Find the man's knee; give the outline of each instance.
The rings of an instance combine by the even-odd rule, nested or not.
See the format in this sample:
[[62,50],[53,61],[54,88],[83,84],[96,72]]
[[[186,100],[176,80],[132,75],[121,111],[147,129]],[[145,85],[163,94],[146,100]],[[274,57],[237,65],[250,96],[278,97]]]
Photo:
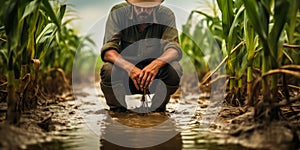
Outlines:
[[177,86],[179,85],[182,74],[182,70],[181,66],[178,61],[174,61],[170,63],[161,71],[163,72],[162,75],[162,79],[166,85],[171,86]]
[[111,74],[113,66],[112,63],[108,62],[105,62],[102,67],[100,71],[101,81],[103,84],[110,84],[111,82]]

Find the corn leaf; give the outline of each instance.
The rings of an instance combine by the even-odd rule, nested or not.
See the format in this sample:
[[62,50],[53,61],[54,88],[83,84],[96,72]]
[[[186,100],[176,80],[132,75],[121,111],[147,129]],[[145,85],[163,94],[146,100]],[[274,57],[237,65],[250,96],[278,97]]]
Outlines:
[[217,0],[218,5],[222,13],[222,21],[223,31],[225,39],[226,39],[226,38],[229,33],[231,25],[234,19],[233,6],[233,1],[231,0]]
[[247,12],[247,16],[249,17],[249,22],[251,22],[252,23],[254,28],[258,34],[259,34],[262,39],[262,40],[267,41],[268,27],[268,19],[269,21],[268,15],[266,15],[264,10],[260,9],[262,8],[260,2],[253,0],[244,0],[244,5]]
[[35,1],[31,1],[26,7],[22,17],[20,21],[24,20],[24,18],[31,14],[35,11],[37,11],[40,4],[41,0],[33,0]]
[[296,28],[297,16],[297,12],[299,11],[300,7],[300,1],[298,0],[293,0],[288,2],[290,2],[290,4],[289,11],[287,15],[288,19],[287,17],[288,20],[286,29],[289,43],[292,44],[294,44],[295,40],[294,42],[294,33]]
[[56,15],[53,9],[48,0],[44,0],[42,1],[43,3],[42,8],[47,14],[51,19],[53,22],[54,23],[56,24],[59,29],[61,26],[60,22],[56,16]]
[[282,50],[281,52],[278,48],[278,44],[279,38],[284,28],[284,26],[287,20],[287,16],[289,7],[289,3],[288,0],[277,0],[275,1],[274,18],[274,25],[270,33],[269,39],[269,43],[271,50],[271,55],[275,61],[276,60],[277,60],[280,55],[282,55]]

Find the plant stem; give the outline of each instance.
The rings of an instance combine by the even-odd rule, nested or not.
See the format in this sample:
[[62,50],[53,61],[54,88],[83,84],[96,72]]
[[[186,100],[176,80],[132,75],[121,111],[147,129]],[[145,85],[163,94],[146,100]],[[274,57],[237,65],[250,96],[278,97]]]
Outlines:
[[[213,70],[210,74],[211,75],[208,75],[205,79],[204,78],[200,84],[201,85],[202,85],[207,82],[207,81],[213,74],[217,72],[217,70],[219,70],[223,64],[227,61],[228,57],[228,55],[222,60],[221,64],[220,62],[219,64],[216,68],[216,69]],[[235,48],[231,50],[229,55],[230,55],[239,49],[246,43],[245,41],[241,41]]]

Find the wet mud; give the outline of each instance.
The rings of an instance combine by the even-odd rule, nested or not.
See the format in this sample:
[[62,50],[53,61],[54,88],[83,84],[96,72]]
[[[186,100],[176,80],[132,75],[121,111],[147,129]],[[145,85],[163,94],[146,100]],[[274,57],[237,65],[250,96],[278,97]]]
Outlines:
[[[209,92],[204,92],[200,95],[196,96],[189,95],[182,100],[180,95],[174,95],[167,106],[167,113],[154,113],[140,114],[135,112],[119,113],[108,111],[103,95],[98,88],[85,88],[53,97],[46,100],[41,100],[37,109],[31,111],[25,112],[22,116],[20,123],[17,127],[5,124],[5,111],[1,111],[0,117],[1,121],[0,129],[1,137],[0,145],[1,149],[100,149],[189,149],[295,149],[299,149],[299,121],[297,120],[290,122],[274,122],[271,124],[255,123],[253,119],[254,108],[234,107],[224,103],[216,108],[213,107]],[[5,110],[5,103],[1,103],[1,110]],[[115,141],[113,137],[123,137],[119,140]],[[157,143],[157,138],[161,141]],[[219,111],[215,117],[215,113]]]

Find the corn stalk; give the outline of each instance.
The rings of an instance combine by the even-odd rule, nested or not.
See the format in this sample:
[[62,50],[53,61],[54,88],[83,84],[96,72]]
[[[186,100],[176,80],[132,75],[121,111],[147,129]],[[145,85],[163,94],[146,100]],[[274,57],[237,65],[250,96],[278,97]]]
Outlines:
[[[280,46],[279,39],[282,32],[285,24],[287,20],[287,16],[289,5],[289,1],[285,0],[275,0],[277,1],[268,0],[254,1],[244,0],[244,3],[249,21],[253,25],[254,29],[259,36],[263,46],[263,54],[262,75],[272,69],[276,69],[281,64],[282,54],[282,48],[278,46]],[[275,100],[276,102],[278,98],[277,93],[277,76],[270,76],[272,77],[262,81],[263,102],[267,105],[271,105]],[[263,116],[270,120],[277,119],[279,110],[275,109],[270,110],[271,114],[270,116]],[[269,27],[272,18],[272,26],[270,29]]]
[[[229,77],[230,75],[229,81],[230,101],[237,99],[241,100],[244,92],[243,89],[243,83],[242,78],[245,71],[247,67],[247,63],[248,63],[246,58],[247,52],[244,47],[234,53],[229,52],[239,43],[243,41],[243,34],[244,12],[244,8],[240,0],[235,1],[231,0],[217,0],[220,9],[222,13],[222,23],[223,37],[225,45],[223,50],[228,56],[227,66]],[[238,100],[238,105],[242,104]]]
[[36,97],[37,91],[37,86],[38,72],[40,64],[39,60],[35,58],[38,44],[36,41],[37,36],[41,28],[45,27],[45,23],[54,23],[59,28],[60,24],[51,5],[48,0],[22,0],[10,1],[6,0],[1,13],[1,22],[3,22],[7,43],[7,51],[6,53],[8,57],[7,66],[7,78],[8,82],[7,89],[8,94],[7,99],[7,103],[8,107],[6,119],[7,119],[8,123],[17,124],[19,120],[22,110],[26,107],[25,103],[29,103],[33,104],[32,107],[36,107],[37,101]]
[[11,19],[8,17],[13,16],[19,18],[18,7],[18,6],[20,2],[18,0],[14,1],[6,1],[4,5],[7,8],[2,12],[1,16],[3,23],[5,27],[5,31],[7,38],[7,53],[8,55],[7,72],[8,70],[7,77],[8,82],[7,87],[7,94],[8,92],[7,101],[8,108],[7,112],[7,116],[6,116],[8,123],[16,124],[19,122],[21,111],[20,113],[19,101],[18,97],[16,93],[16,89],[18,88],[18,80],[16,79],[20,78],[20,76],[19,69],[17,65],[15,65],[15,61],[14,59],[16,55],[20,52],[20,49],[18,45],[18,31],[16,30],[19,26],[18,19]]
[[246,14],[245,12],[244,17],[244,37],[246,41],[247,59],[248,63],[247,68],[247,100],[249,105],[253,105],[253,103],[250,103],[250,96],[252,95],[252,91],[253,75],[253,70],[252,70],[254,58],[255,58],[257,48],[259,43],[258,42],[258,37],[251,23],[250,24]]
[[[236,53],[229,55],[230,54],[230,50],[233,49],[234,46],[236,42],[236,36],[230,35],[230,33],[231,31],[231,34],[236,34],[236,30],[232,30],[230,31],[230,29],[233,24],[234,17],[234,12],[233,8],[234,8],[233,4],[233,0],[217,0],[218,5],[220,10],[221,10],[222,16],[222,21],[223,37],[225,44],[225,53],[228,54],[228,62],[227,60],[228,73],[230,77],[234,77],[235,75],[234,69],[236,65],[234,59],[234,58],[236,55]],[[235,80],[234,78],[230,78],[229,85],[229,90],[232,91],[235,85]]]

